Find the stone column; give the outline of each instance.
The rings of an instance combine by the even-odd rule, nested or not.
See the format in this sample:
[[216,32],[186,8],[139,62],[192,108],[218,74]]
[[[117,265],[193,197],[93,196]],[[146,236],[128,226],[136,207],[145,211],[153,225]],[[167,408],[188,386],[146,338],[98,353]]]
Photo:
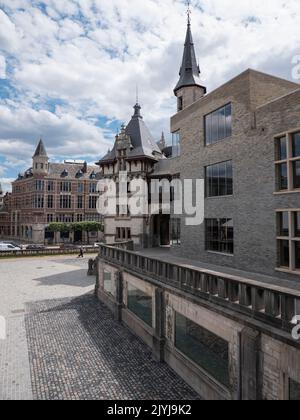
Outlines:
[[115,318],[118,322],[122,322],[122,318],[123,300],[123,273],[119,270],[115,275],[116,295],[116,301]]
[[261,399],[259,375],[260,345],[260,333],[256,331],[249,328],[245,328],[241,333],[241,399],[244,400],[253,401]]
[[153,352],[156,359],[160,362],[164,361],[164,356],[165,334],[164,335],[165,328],[165,309],[164,294],[162,289],[156,287],[155,294],[155,330],[153,340]]

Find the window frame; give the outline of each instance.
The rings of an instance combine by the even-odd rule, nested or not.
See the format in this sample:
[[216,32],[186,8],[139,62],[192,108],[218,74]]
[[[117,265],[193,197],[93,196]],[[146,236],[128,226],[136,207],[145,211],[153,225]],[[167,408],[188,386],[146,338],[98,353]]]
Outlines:
[[[233,129],[232,124],[233,109],[232,102],[229,102],[224,105],[207,114],[203,116],[204,136],[204,146],[207,147],[213,146],[223,141],[225,141],[231,138],[233,133]],[[217,134],[217,139],[218,140],[213,140],[213,117],[218,117],[217,133],[220,133],[219,132],[219,119],[220,115],[217,113],[222,111],[224,110],[224,136],[226,137],[221,137]],[[227,117],[228,115],[226,111],[229,106],[231,111],[230,114],[230,120],[231,118],[230,127],[230,132],[227,126]],[[208,127],[207,122],[209,118],[211,119],[210,128],[210,135],[208,135]],[[208,138],[211,140],[208,142]]]
[[[234,229],[233,218],[229,218],[223,217],[225,218],[205,218],[205,248],[206,252],[213,253],[221,255],[233,257],[235,255],[234,236]],[[221,221],[226,220],[225,224],[232,222],[232,241],[231,240],[228,239],[228,229],[226,232],[226,240],[222,240],[221,235],[222,230],[221,229]],[[216,222],[218,235],[218,239],[213,239],[213,229],[211,224],[210,228],[208,222]],[[227,244],[227,250],[231,241],[232,243],[232,252],[220,250],[222,243]],[[211,244],[214,242],[218,244],[218,250],[213,249],[209,244]]]
[[[300,276],[300,266],[298,269],[296,266],[296,243],[300,243],[300,234],[298,237],[297,234],[298,230],[296,229],[297,225],[295,216],[300,212],[300,208],[298,209],[280,209],[276,210],[277,232],[277,265],[276,270],[286,272]],[[282,265],[282,242],[289,242],[289,265],[287,266]],[[288,213],[288,221],[289,231],[284,234],[284,230],[281,229],[281,222],[283,213]]]
[[[228,197],[232,197],[234,194],[234,186],[233,177],[234,173],[233,162],[232,160],[228,160],[224,161],[209,165],[205,166],[205,198],[213,198]],[[209,191],[212,192],[213,188],[214,187],[209,185],[209,179],[208,171],[211,167],[212,170],[214,167],[218,167],[218,171],[219,169],[219,168],[222,164],[226,164],[225,175],[226,184],[225,185],[226,194],[220,194],[220,181],[219,183],[220,177],[220,171],[219,171],[218,182],[218,194],[214,195],[210,194]],[[231,191],[232,191],[229,195],[228,190],[228,178],[229,180],[228,173],[227,164],[230,163],[231,161],[231,166],[232,180]],[[212,175],[210,178],[213,179]]]
[[[294,193],[300,192],[300,183],[297,187],[296,183],[296,179],[297,179],[295,167],[300,164],[300,155],[295,157],[294,149],[294,140],[295,136],[300,135],[300,129],[295,131],[289,132],[279,135],[274,138],[275,158],[275,173],[276,177],[275,194]],[[286,164],[287,172],[287,184],[286,188],[282,188],[281,177],[281,167]],[[282,147],[281,143],[285,138],[286,144],[285,148],[286,152],[286,156],[283,156],[283,160],[281,153]]]

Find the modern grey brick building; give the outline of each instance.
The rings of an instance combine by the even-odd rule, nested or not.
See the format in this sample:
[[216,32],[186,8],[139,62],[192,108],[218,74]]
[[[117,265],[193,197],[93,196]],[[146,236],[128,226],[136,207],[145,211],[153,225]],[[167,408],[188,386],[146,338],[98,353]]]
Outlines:
[[[135,220],[128,214],[126,227],[136,227],[135,238],[116,234],[124,221],[112,218],[107,221],[110,230],[106,232],[107,244],[101,246],[98,261],[97,296],[114,312],[115,316],[137,334],[151,347],[156,358],[166,362],[206,399],[280,400],[300,400],[300,347],[296,317],[300,312],[300,85],[249,69],[209,94],[200,80],[200,71],[196,58],[189,19],[179,81],[174,92],[178,100],[178,112],[170,119],[173,142],[172,152],[166,147],[157,156],[152,148],[150,168],[141,175],[149,182],[153,178],[205,180],[205,221],[199,225],[187,227],[184,216],[154,214],[144,220],[147,230],[140,230]],[[123,132],[130,150],[134,152],[135,146],[124,126]],[[123,159],[132,175],[130,164],[125,153]],[[118,166],[116,172],[107,174],[118,180]],[[130,251],[132,244],[129,239],[134,239],[135,251]]]

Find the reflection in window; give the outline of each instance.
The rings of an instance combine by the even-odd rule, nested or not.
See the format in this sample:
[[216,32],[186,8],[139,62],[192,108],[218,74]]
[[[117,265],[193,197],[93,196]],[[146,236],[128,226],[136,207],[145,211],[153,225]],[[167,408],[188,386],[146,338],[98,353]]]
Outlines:
[[293,153],[293,157],[300,157],[300,133],[297,133],[293,135],[292,144]]
[[211,251],[228,254],[234,254],[234,236],[233,219],[206,219],[205,223],[206,235],[206,250]]
[[295,268],[296,270],[300,270],[300,241],[296,241],[298,242],[295,242]]
[[232,161],[228,161],[214,165],[208,166],[206,169],[206,193],[207,197],[212,197],[229,195],[233,195],[233,174]]
[[114,285],[112,279],[112,273],[105,270],[104,271],[104,290],[109,294],[114,296],[115,295],[114,290]]
[[225,106],[206,116],[205,117],[205,141],[206,145],[210,145],[229,137],[232,135],[232,108],[231,103]]
[[152,327],[152,297],[141,291],[130,284],[128,284],[128,309],[132,312],[139,318],[147,324]]
[[289,213],[287,212],[283,212],[279,214],[280,222],[280,231],[279,235],[282,236],[288,237],[289,235]]
[[294,215],[295,231],[295,237],[300,237],[300,212],[295,212]]
[[288,188],[288,168],[286,163],[279,165],[279,190],[287,190]]
[[300,382],[297,382],[290,379],[289,384],[289,400],[296,401],[300,401]]
[[180,131],[176,131],[178,132],[172,133],[172,156],[173,158],[178,157],[181,155],[181,144]]
[[171,219],[171,245],[180,245],[181,243],[181,219],[177,218],[175,219]]
[[215,378],[219,382],[228,387],[229,385],[229,345],[226,341],[205,329],[201,327],[197,324],[181,315],[176,312],[176,323],[175,344],[176,348],[203,369]]
[[287,140],[286,136],[283,137],[277,140],[278,142],[278,160],[286,160],[287,158]]
[[289,241],[287,240],[281,240],[280,243],[280,266],[289,268],[290,264],[290,256]]
[[294,179],[294,188],[296,189],[300,188],[300,160],[297,161],[293,163]]

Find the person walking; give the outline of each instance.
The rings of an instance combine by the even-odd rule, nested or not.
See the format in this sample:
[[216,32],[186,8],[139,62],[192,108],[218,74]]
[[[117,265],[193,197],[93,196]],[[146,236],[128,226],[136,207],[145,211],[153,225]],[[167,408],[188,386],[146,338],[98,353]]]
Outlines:
[[78,256],[78,258],[84,258],[84,250],[82,246],[80,248],[80,252]]

